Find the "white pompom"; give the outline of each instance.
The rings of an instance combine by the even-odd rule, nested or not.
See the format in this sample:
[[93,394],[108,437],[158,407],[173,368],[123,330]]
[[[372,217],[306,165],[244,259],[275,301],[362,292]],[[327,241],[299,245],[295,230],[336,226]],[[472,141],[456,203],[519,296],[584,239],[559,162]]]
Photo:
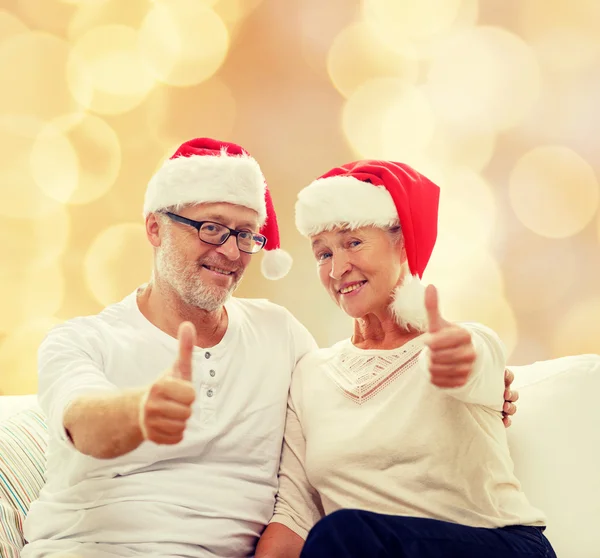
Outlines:
[[293,260],[289,253],[281,249],[277,249],[269,251],[265,250],[261,264],[261,270],[264,277],[271,280],[277,280],[287,275],[291,268]]
[[390,306],[390,310],[394,316],[396,322],[402,327],[406,329],[411,328],[417,331],[422,332],[426,331],[428,322],[427,312],[425,305],[425,286],[418,276],[407,275],[404,279],[403,283],[397,287],[394,292],[394,299]]

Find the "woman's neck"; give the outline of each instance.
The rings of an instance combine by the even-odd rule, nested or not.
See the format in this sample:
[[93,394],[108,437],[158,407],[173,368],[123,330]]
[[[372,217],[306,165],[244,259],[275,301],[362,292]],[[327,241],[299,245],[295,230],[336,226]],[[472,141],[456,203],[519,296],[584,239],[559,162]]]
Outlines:
[[374,314],[369,314],[364,317],[355,320],[354,325],[354,333],[352,337],[352,344],[361,349],[377,349],[388,350],[398,348],[415,338],[421,335],[421,332],[412,329],[408,330],[400,327],[391,315],[387,314],[381,317]]

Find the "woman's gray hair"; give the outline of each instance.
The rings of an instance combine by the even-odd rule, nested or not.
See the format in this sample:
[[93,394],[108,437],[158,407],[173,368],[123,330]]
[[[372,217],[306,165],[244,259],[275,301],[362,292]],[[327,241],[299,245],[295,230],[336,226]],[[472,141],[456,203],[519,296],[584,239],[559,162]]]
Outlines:
[[395,244],[401,241],[402,237],[403,237],[402,232],[401,226],[399,222],[398,222],[389,226],[387,229],[392,239],[392,242]]

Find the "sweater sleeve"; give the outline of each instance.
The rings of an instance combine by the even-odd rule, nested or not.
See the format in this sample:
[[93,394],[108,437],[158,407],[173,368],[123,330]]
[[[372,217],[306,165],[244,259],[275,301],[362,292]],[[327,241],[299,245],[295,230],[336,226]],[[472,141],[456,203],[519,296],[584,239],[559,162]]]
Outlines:
[[276,499],[274,514],[271,521],[283,524],[305,540],[311,527],[324,515],[319,495],[308,480],[305,468],[306,442],[301,423],[296,412],[293,395],[294,387],[293,383],[288,402],[283,448],[279,471],[279,489]]
[[[465,385],[457,388],[437,388],[466,403],[478,404],[496,411],[502,411],[504,400],[504,374],[506,362],[506,356],[505,347],[496,333],[492,330],[480,324],[471,323],[460,324],[470,332],[476,355],[476,359],[474,363],[472,372]],[[420,365],[429,372],[429,349],[425,348],[419,357]]]

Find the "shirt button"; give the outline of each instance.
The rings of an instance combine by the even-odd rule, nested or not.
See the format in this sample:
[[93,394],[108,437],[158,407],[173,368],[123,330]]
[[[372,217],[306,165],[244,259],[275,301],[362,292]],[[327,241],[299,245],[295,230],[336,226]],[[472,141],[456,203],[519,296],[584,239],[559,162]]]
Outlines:
[[210,370],[209,374],[210,374],[211,377],[214,377],[216,373],[215,370]]
[[208,397],[212,397],[214,393],[212,389],[210,389],[207,391],[207,395]]
[[206,353],[205,351],[205,355],[204,355],[206,359],[209,359],[211,357],[211,353],[207,351]]

